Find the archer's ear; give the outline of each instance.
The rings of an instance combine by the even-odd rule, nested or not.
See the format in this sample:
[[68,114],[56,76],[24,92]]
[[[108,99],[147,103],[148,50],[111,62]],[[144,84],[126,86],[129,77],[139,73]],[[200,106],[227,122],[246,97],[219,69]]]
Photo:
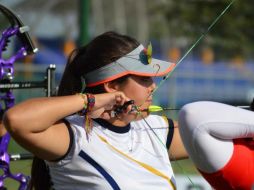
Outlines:
[[118,88],[119,84],[118,86],[115,82],[107,82],[103,84],[104,86],[105,91],[108,92],[113,92],[118,91],[119,86]]

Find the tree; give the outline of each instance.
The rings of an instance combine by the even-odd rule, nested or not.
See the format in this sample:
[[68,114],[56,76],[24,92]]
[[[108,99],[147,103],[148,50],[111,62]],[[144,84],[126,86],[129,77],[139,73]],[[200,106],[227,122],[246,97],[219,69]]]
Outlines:
[[[215,50],[219,58],[226,58],[237,54],[248,58],[252,56],[254,52],[254,13],[253,9],[254,5],[254,1],[250,0],[236,0],[233,4],[221,18],[218,22],[207,35],[204,40],[200,44],[200,46],[210,46]],[[172,0],[168,2],[166,7],[164,4],[161,10],[165,10],[165,15],[170,33],[175,37],[180,38],[185,38],[190,46],[201,34],[205,32],[214,19],[220,15],[222,11],[230,2],[229,0],[178,0],[176,1]]]

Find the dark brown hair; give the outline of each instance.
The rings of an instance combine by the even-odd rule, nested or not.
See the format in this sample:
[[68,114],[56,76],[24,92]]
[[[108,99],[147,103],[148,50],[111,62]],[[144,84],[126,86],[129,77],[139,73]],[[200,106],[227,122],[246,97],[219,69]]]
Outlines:
[[[87,73],[93,71],[114,61],[125,55],[137,47],[139,44],[136,40],[130,37],[125,35],[121,35],[114,32],[107,32],[92,40],[90,43],[83,47],[72,52],[70,56],[63,75],[59,88],[58,95],[68,95],[73,94],[79,92],[84,88],[84,84],[82,82],[82,76]],[[104,89],[100,86],[85,89],[86,92],[94,93],[94,89],[99,90],[100,91],[96,93],[100,93]]]
[[[99,85],[95,87],[85,88],[83,83],[82,76],[87,73],[93,71],[110,63],[114,61],[127,54],[137,47],[138,47],[139,43],[134,39],[128,36],[119,34],[114,32],[106,32],[93,39],[90,43],[73,51],[69,57],[67,64],[60,83],[58,92],[58,96],[71,95],[82,91],[92,93],[100,93],[104,92],[103,85]],[[36,157],[35,157],[33,161],[32,168],[32,172],[31,185],[30,190],[49,190],[51,185],[50,182],[50,177],[48,169],[44,161]],[[115,82],[122,82],[129,76],[125,76],[118,79],[116,79]]]

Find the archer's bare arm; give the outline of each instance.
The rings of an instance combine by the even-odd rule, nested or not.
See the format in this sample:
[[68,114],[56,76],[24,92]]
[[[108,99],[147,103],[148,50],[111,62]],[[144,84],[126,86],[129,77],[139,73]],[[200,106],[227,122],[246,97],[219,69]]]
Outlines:
[[[85,99],[78,95],[71,95],[69,96],[42,98],[37,98],[25,101],[25,102],[18,104],[7,111],[4,117],[4,124],[11,135],[19,144],[40,158],[47,160],[54,160],[64,155],[68,149],[70,142],[69,133],[66,124],[61,120],[65,117],[79,111],[83,108]],[[101,115],[104,112],[105,108],[111,104],[115,105],[117,96],[119,99],[119,93],[123,95],[121,101],[125,101],[125,96],[119,92],[114,93],[108,93],[95,95],[95,105],[91,113],[92,116],[97,117]],[[120,102],[121,105],[124,102]]]

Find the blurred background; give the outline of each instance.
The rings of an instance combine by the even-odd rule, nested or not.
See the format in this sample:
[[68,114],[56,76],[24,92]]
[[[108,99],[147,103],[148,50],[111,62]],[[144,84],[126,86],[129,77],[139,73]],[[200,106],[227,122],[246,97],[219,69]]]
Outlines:
[[[115,31],[135,37],[146,46],[151,42],[153,47],[153,57],[177,63],[217,17],[230,2],[229,0],[122,0],[56,0],[52,1],[38,0],[0,0],[0,3],[13,10],[30,29],[30,34],[39,50],[37,54],[18,61],[15,66],[15,81],[39,81],[44,79],[47,66],[51,64],[56,64],[56,85],[59,83],[68,55],[75,47],[85,44],[94,37],[106,31]],[[211,100],[236,105],[250,105],[254,96],[254,64],[253,59],[254,47],[254,14],[253,9],[254,1],[248,0],[236,1],[233,5],[221,18],[218,22],[188,55],[155,94],[154,103],[164,107],[179,108],[189,102],[201,100]],[[203,181],[189,160],[173,163],[175,172],[179,174],[177,182],[180,190],[193,188],[186,175],[196,175],[192,179],[201,184],[199,189],[211,189],[208,185]],[[32,97],[45,96],[45,91],[37,89],[29,90],[14,90],[16,103]],[[12,55],[18,48],[18,43],[14,40],[5,53],[5,57]],[[29,173],[29,163],[22,164],[16,163],[12,166],[14,170],[25,170]],[[171,111],[163,114],[177,119],[177,111]],[[0,14],[0,26],[2,32],[6,24],[2,19]],[[10,152],[21,151],[14,143]]]

